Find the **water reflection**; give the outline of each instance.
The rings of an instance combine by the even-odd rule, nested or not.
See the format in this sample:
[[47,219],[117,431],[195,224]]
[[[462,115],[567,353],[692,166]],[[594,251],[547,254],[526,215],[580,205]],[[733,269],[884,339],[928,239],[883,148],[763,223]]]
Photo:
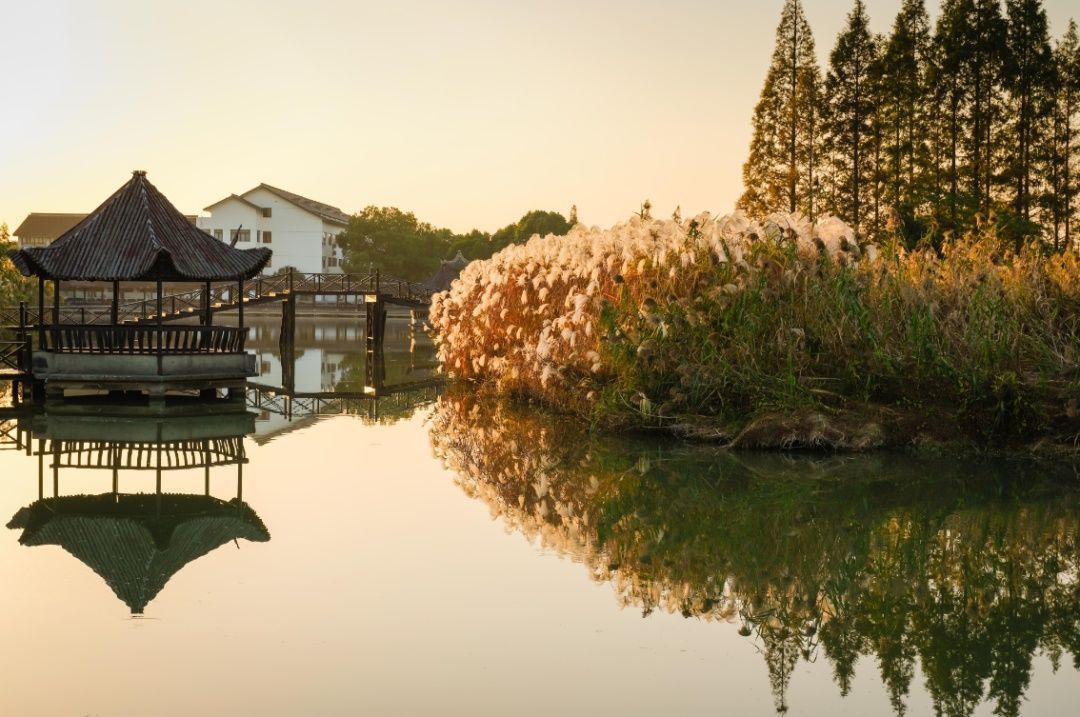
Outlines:
[[293,350],[279,345],[280,324],[267,317],[257,318],[250,328],[248,348],[256,353],[260,375],[249,383],[247,394],[248,405],[257,415],[256,441],[264,442],[309,425],[322,416],[345,415],[357,417],[367,424],[387,424],[412,417],[417,410],[431,405],[440,393],[441,380],[438,374],[433,343],[420,326],[411,324],[407,312],[402,316],[390,316],[383,345],[376,351],[367,350],[363,320],[355,317],[297,319]]
[[1080,577],[1078,474],[1072,465],[918,459],[902,456],[818,459],[734,455],[720,451],[628,441],[590,439],[583,431],[542,415],[505,406],[483,406],[460,394],[440,401],[429,432],[436,452],[454,471],[464,492],[483,501],[511,528],[583,563],[594,579],[612,583],[619,601],[648,615],[656,609],[728,624],[761,646],[778,713],[788,710],[787,687],[800,661],[829,660],[839,693],[849,692],[859,657],[873,658],[896,714],[904,714],[918,666],[938,714],[970,716],[983,701],[993,702],[996,714],[1017,715],[1031,678],[1033,656],[1047,654],[1055,670],[1067,659],[1080,669]]
[[[21,531],[18,542],[25,546],[57,545],[96,572],[135,615],[140,615],[178,570],[223,545],[237,541],[266,542],[271,536],[255,511],[242,500],[243,467],[247,462],[243,439],[254,430],[254,415],[226,407],[209,412],[188,407],[191,415],[151,416],[99,415],[100,408],[74,405],[68,407],[73,413],[25,413],[8,422],[7,447],[25,451],[28,457],[37,459],[38,500],[18,511],[8,524],[8,528]],[[91,470],[111,474],[111,491],[99,494],[63,494],[64,474],[70,472],[83,477]],[[165,481],[172,471],[203,470],[205,491],[201,494],[171,494]],[[133,472],[153,472],[156,481],[154,494],[125,493],[122,481]],[[235,497],[226,499],[211,495],[211,471],[233,470]],[[51,477],[51,496],[46,496],[46,475]],[[213,483],[220,490],[220,479]]]

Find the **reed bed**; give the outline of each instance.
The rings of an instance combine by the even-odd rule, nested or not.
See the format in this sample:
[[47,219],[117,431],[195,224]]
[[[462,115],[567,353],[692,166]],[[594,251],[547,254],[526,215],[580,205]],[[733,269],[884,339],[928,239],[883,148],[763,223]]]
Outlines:
[[744,424],[763,414],[810,410],[836,414],[858,407],[884,406],[943,417],[984,441],[1025,440],[1048,435],[1064,440],[1080,430],[1080,259],[1074,254],[1044,256],[1033,248],[1014,253],[989,230],[947,242],[943,250],[905,250],[899,243],[859,244],[852,229],[833,217],[812,224],[800,215],[777,214],[756,222],[738,214],[717,218],[705,214],[686,220],[657,220],[636,216],[607,230],[577,226],[565,237],[535,237],[468,266],[449,291],[435,297],[431,314],[441,363],[449,376],[487,383],[501,393],[528,397],[617,427],[664,426],[696,419]]

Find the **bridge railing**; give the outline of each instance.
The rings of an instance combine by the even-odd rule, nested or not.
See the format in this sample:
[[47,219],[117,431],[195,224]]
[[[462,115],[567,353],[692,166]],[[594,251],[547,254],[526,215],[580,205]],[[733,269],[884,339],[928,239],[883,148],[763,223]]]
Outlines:
[[29,370],[30,362],[30,342],[26,340],[18,340],[14,341],[0,341],[0,371],[8,371],[16,373],[23,373]]
[[46,341],[45,350],[59,353],[139,355],[206,354],[230,354],[243,353],[246,330],[233,327],[203,326],[112,325],[106,326],[80,325],[50,326],[45,333]]

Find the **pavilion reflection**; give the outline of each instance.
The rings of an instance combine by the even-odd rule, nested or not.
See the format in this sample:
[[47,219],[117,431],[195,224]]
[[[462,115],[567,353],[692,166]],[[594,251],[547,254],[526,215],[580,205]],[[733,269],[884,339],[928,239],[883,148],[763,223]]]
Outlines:
[[[234,540],[265,542],[271,538],[265,525],[243,499],[243,468],[247,461],[243,438],[254,431],[254,415],[234,411],[226,413],[194,412],[190,415],[148,416],[57,415],[53,412],[21,415],[18,447],[37,459],[38,500],[16,512],[7,527],[21,531],[19,542],[25,546],[57,545],[93,570],[136,615],[141,614],[177,572],[193,561]],[[61,479],[70,471],[84,481],[88,472],[111,474],[111,491],[99,494],[62,494]],[[203,492],[194,494],[170,493],[164,483],[172,472],[203,471]],[[131,493],[123,491],[122,480],[134,472],[154,475],[154,493]],[[212,494],[212,471],[233,473],[226,490],[235,497],[218,497]]]
[[898,456],[810,458],[744,455],[678,444],[647,448],[640,442],[591,437],[584,430],[536,412],[478,403],[466,395],[451,393],[442,397],[431,424],[431,443],[467,495],[484,501],[510,528],[585,565],[593,579],[613,584],[619,602],[648,614],[660,610],[702,620],[726,622],[761,647],[778,713],[787,711],[790,681],[799,663],[825,656],[841,694],[849,692],[856,668],[877,670],[896,714],[904,714],[918,666],[937,715],[971,715],[983,701],[993,701],[996,714],[1017,715],[1031,678],[1034,655],[1047,655],[1055,669],[1067,657],[1080,670],[1080,479],[1069,465],[926,459]]

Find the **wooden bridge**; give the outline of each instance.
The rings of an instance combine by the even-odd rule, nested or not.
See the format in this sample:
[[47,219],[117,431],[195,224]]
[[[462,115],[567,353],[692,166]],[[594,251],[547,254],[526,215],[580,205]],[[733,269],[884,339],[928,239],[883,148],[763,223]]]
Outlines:
[[34,327],[42,324],[73,325],[103,325],[156,323],[186,319],[206,319],[216,313],[287,300],[291,297],[355,297],[359,302],[401,306],[424,311],[430,303],[432,292],[419,283],[380,276],[379,270],[366,274],[342,274],[300,273],[290,269],[279,274],[258,277],[246,282],[208,283],[198,289],[165,295],[159,298],[117,303],[115,308],[109,305],[73,306],[56,306],[39,311],[33,307],[0,307],[0,327],[13,331],[21,327]]

